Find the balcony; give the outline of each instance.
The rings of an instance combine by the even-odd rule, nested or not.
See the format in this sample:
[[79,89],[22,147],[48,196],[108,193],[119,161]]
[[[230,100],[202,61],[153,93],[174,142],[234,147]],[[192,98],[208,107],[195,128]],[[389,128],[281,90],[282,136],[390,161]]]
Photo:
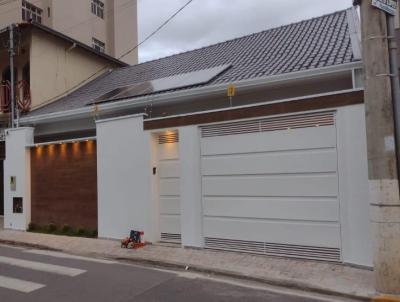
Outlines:
[[[29,85],[26,81],[22,80],[17,82],[15,86],[15,93],[16,107],[20,113],[25,113],[29,111],[31,107],[31,94]],[[3,113],[9,113],[11,110],[11,85],[9,81],[3,81],[0,85],[0,111]]]

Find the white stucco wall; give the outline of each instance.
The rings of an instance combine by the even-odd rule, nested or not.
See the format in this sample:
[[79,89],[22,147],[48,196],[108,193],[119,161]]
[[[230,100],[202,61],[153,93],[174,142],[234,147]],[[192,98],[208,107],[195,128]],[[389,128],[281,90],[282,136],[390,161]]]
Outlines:
[[[107,238],[121,238],[128,235],[130,229],[143,230],[147,241],[159,241],[159,197],[157,191],[157,176],[152,175],[152,167],[157,166],[157,143],[155,134],[143,131],[143,120],[142,115],[97,121],[98,169],[98,190],[99,236]],[[343,262],[372,267],[372,250],[368,194],[368,176],[364,104],[338,108],[336,116],[339,185],[337,189],[339,193],[340,205],[340,236]],[[203,247],[203,213],[201,195],[202,186],[201,181],[200,142],[199,127],[197,125],[177,128],[179,135],[181,216],[182,246]]]
[[199,129],[197,126],[179,127],[179,143],[180,165],[180,173],[181,219],[182,245],[189,247],[204,247],[203,230],[203,213],[202,206],[201,183],[201,171],[200,142]]
[[347,263],[373,267],[372,250],[372,240],[369,209],[368,180],[367,146],[366,141],[365,116],[364,104],[356,105],[339,108],[337,112],[337,136],[339,183],[341,228],[342,246],[342,251],[343,261]]
[[[6,159],[4,162],[4,227],[8,229],[22,230],[26,230],[30,222],[31,216],[30,172],[30,149],[26,147],[33,144],[33,128],[20,128],[16,129],[10,129],[6,130]],[[17,214],[13,213],[13,197],[23,197],[23,213]],[[16,185],[15,190],[11,190],[10,181],[11,176],[16,177]]]
[[143,130],[143,116],[131,116],[97,121],[97,144],[98,194],[98,224],[99,238],[122,238],[128,236],[131,229],[145,231],[145,240],[154,241],[154,234],[152,222],[153,211],[151,202],[152,198],[151,191],[151,135]]

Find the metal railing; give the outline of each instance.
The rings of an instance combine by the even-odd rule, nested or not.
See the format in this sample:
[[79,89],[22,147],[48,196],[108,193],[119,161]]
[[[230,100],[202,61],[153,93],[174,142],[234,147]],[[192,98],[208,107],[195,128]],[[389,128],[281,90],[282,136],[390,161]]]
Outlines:
[[[31,106],[31,94],[29,85],[26,81],[22,80],[18,81],[15,87],[16,97],[16,104],[19,112],[24,113],[29,111]],[[0,83],[0,111],[4,113],[9,113],[11,109],[11,85],[9,81],[4,81]]]

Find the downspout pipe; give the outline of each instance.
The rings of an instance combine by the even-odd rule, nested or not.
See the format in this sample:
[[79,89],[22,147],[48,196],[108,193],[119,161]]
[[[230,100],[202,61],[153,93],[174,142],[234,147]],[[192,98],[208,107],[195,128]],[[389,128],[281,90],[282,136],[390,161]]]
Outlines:
[[15,84],[14,63],[14,54],[15,56],[14,47],[14,24],[9,25],[9,56],[10,76],[10,80],[11,88],[10,86],[11,96],[11,128],[15,128],[15,113],[16,109],[15,104]]
[[399,68],[397,56],[397,48],[396,35],[394,21],[394,16],[386,14],[387,18],[387,22],[388,40],[390,68],[391,80],[392,100],[393,104],[393,111],[395,131],[396,154],[397,162],[397,169],[398,177],[400,177],[400,89],[399,72]]

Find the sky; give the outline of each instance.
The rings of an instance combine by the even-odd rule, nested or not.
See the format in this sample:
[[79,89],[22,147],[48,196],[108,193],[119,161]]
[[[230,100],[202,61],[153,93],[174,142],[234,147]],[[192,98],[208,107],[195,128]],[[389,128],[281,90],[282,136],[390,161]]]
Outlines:
[[[139,48],[139,61],[143,62],[194,49],[279,26],[319,16],[339,10],[345,9],[352,6],[352,0],[217,0],[194,0],[190,5],[154,36]],[[189,0],[138,0],[139,43],[144,39]]]

